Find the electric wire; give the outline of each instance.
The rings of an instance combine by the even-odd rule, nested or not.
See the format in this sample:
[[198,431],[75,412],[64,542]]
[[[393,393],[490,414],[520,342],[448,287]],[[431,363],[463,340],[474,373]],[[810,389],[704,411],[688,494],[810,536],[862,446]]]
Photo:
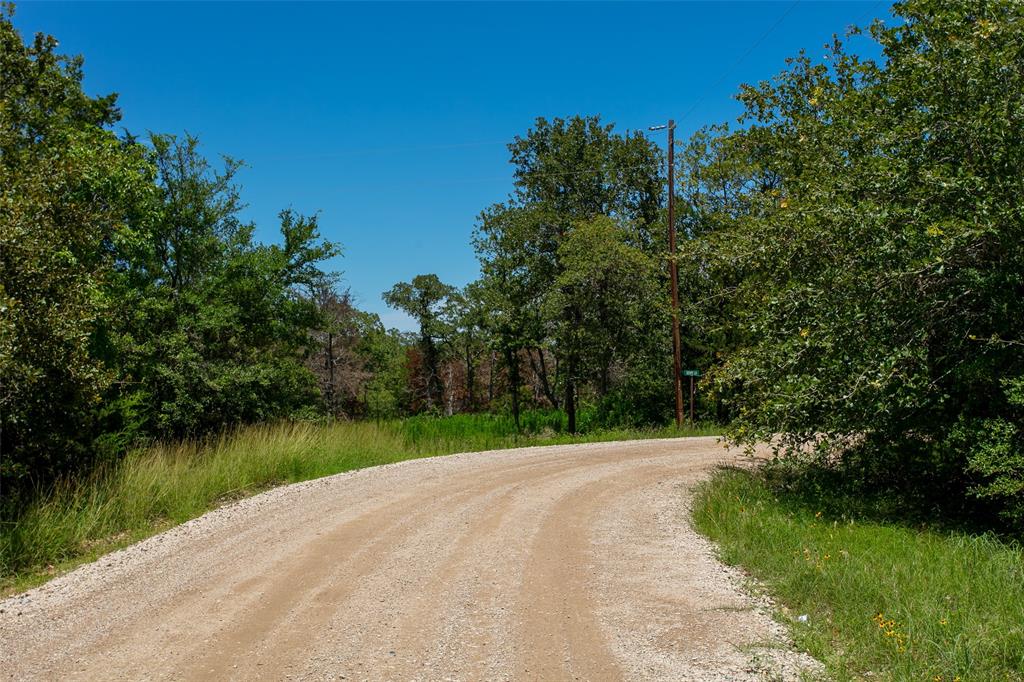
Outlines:
[[681,118],[677,120],[677,124],[685,119],[697,109],[712,92],[758,47],[762,44],[767,37],[773,33],[792,12],[801,0],[793,0],[784,13],[751,45],[747,49],[726,71],[724,71],[714,83],[703,91],[703,92],[690,108],[685,112]]

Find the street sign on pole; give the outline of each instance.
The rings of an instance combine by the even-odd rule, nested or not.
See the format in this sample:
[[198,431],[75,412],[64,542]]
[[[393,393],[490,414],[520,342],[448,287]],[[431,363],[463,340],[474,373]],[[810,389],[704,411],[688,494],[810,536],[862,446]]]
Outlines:
[[694,413],[695,391],[695,379],[701,376],[701,371],[694,369],[687,369],[680,372],[681,377],[689,377],[690,406],[689,413],[691,427],[694,423]]

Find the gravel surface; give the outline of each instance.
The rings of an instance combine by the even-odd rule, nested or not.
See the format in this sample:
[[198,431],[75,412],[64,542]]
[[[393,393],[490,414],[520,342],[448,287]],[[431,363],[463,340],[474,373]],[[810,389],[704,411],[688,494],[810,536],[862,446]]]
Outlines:
[[819,671],[814,660],[790,650],[784,628],[770,619],[770,605],[747,594],[743,575],[715,561],[713,548],[690,528],[687,515],[691,487],[720,463],[738,460],[711,437],[531,448],[431,458],[366,469],[276,489],[230,505],[68,573],[39,588],[0,602],[0,675],[8,679],[81,679],[612,680],[734,680],[799,679],[801,671]]

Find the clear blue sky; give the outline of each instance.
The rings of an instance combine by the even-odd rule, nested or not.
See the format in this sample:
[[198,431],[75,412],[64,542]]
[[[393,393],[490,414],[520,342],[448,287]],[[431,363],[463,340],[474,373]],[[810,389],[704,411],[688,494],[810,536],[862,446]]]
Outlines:
[[[386,325],[410,330],[411,321],[382,304],[380,294],[396,282],[430,271],[460,286],[475,278],[478,266],[469,242],[476,216],[483,208],[506,197],[512,185],[505,143],[526,130],[535,118],[597,113],[620,128],[641,128],[675,117],[683,137],[702,125],[736,118],[740,108],[732,98],[739,83],[767,79],[803,47],[817,58],[832,34],[889,11],[885,2],[749,2],[745,3],[381,4],[20,3],[14,21],[26,38],[39,30],[57,36],[64,53],[85,55],[86,90],[91,94],[119,93],[124,126],[134,133],[187,131],[201,137],[207,155],[229,154],[250,164],[240,176],[247,218],[256,222],[261,240],[276,239],[277,212],[287,206],[306,213],[319,212],[324,237],[343,243],[345,255],[336,262],[360,307],[380,313]],[[872,55],[870,44],[860,38],[857,49]]]

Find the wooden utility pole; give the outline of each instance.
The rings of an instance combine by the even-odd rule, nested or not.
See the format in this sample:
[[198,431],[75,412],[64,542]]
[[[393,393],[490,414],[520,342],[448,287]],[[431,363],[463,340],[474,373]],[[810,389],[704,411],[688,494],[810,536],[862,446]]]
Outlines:
[[681,345],[679,317],[678,274],[677,261],[676,230],[674,206],[674,120],[669,120],[667,127],[668,141],[668,236],[670,281],[672,302],[672,321],[674,368],[675,411],[677,428],[683,425],[684,414],[681,369]]
[[332,417],[336,416],[335,412],[335,388],[333,348],[333,333],[328,330],[327,339],[327,344],[325,362],[325,367],[328,373],[328,385],[327,392],[329,412]]

